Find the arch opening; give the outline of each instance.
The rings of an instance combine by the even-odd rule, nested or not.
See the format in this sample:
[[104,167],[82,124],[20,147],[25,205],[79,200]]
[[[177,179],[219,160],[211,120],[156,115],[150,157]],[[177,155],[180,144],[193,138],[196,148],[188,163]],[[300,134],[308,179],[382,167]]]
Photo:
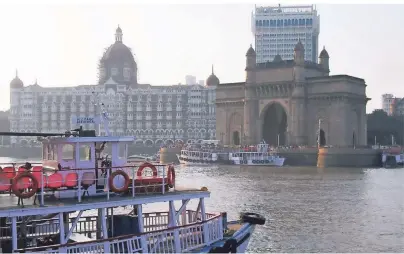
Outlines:
[[266,110],[264,114],[263,122],[262,137],[266,143],[272,146],[282,145],[286,145],[287,117],[286,111],[284,110],[283,106],[278,103],[272,103]]
[[240,135],[239,131],[234,131],[233,134],[232,138],[234,146],[235,145],[240,145]]
[[356,138],[355,131],[353,131],[352,138],[352,146],[355,147],[356,145]]
[[326,145],[326,141],[325,132],[323,129],[320,129],[320,136],[319,134],[320,141],[319,143],[320,147],[324,147]]

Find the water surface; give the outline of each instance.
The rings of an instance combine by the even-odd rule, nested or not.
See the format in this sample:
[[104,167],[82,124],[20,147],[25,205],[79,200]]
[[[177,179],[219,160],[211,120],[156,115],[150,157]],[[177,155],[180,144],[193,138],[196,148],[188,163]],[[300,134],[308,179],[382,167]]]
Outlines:
[[[209,167],[192,167],[176,166],[177,186],[197,187],[206,186],[211,192],[211,198],[206,201],[207,211],[227,211],[230,219],[237,219],[239,212],[246,211],[259,213],[267,217],[267,225],[257,227],[249,246],[249,252],[402,252],[404,248],[404,169],[330,169],[322,170],[315,168],[287,168],[247,167],[231,166]],[[168,211],[168,204],[145,205],[145,211]],[[0,161],[10,160],[1,157]],[[194,201],[191,206],[196,205]]]

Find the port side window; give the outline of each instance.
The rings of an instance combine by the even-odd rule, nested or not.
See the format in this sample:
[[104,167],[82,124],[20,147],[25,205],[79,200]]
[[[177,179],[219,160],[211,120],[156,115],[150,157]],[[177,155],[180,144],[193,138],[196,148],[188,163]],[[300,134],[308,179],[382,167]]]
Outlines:
[[121,143],[119,143],[118,146],[118,155],[119,159],[126,159],[127,157],[127,144]]
[[63,144],[62,151],[62,159],[65,160],[73,160],[74,158],[74,146],[71,144],[65,144],[64,146]]
[[81,144],[79,149],[80,157],[80,161],[90,161],[91,159],[91,147],[88,145]]

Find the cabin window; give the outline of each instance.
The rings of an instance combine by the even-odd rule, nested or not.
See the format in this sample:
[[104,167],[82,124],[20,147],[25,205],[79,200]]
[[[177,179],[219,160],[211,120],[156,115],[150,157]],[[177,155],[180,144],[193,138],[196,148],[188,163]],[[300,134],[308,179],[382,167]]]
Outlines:
[[65,144],[64,146],[63,144],[62,151],[62,159],[65,160],[73,160],[74,158],[74,149],[73,145],[69,144]]
[[91,147],[88,145],[80,145],[79,149],[80,157],[80,161],[90,161],[91,159]]
[[119,143],[118,146],[118,155],[119,159],[126,159],[127,157],[127,144],[121,143]]

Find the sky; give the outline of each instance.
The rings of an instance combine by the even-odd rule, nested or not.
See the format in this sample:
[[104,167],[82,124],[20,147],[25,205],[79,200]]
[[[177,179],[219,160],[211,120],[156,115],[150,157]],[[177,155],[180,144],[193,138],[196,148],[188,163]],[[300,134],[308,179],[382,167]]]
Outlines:
[[[105,48],[114,42],[115,29],[119,24],[123,31],[123,42],[132,49],[138,65],[139,83],[146,83],[154,85],[171,85],[185,82],[185,76],[189,74],[205,80],[210,74],[213,63],[215,73],[222,83],[245,81],[245,54],[253,40],[251,29],[251,14],[255,3],[187,4],[154,4],[119,2],[73,1],[69,4],[57,2],[22,4],[17,1],[0,3],[0,29],[2,36],[0,43],[0,83],[2,90],[0,97],[0,110],[9,109],[9,84],[18,68],[18,75],[26,85],[33,84],[36,80],[40,86],[73,86],[97,83],[97,64]],[[367,96],[372,98],[367,107],[368,113],[381,106],[381,93],[391,93],[399,97],[404,97],[404,90],[399,89],[404,83],[400,74],[404,65],[404,61],[402,24],[404,24],[404,5],[348,4],[342,5],[318,3],[316,7],[320,16],[319,52],[325,46],[330,56],[330,75],[345,74],[364,78],[367,84]],[[299,1],[300,4],[312,4],[313,2]],[[282,5],[291,2],[280,1]],[[268,2],[273,5],[278,3]]]

